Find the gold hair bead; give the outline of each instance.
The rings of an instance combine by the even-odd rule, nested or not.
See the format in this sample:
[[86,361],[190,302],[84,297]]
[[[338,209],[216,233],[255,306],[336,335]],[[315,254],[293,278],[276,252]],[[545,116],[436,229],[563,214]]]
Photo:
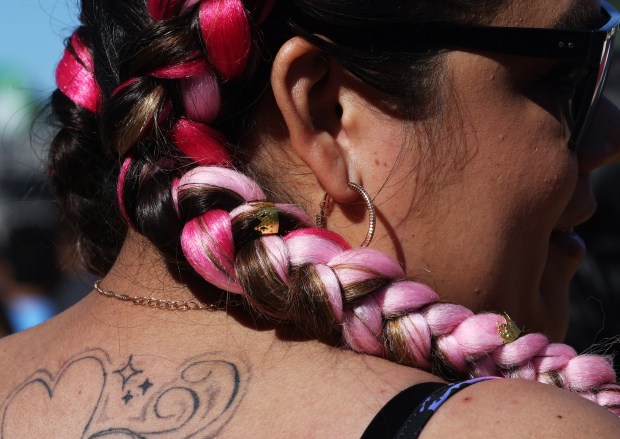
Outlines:
[[279,233],[279,216],[278,211],[274,203],[268,202],[255,202],[249,204],[259,209],[254,213],[253,217],[261,222],[254,229],[264,235],[275,235]]
[[517,325],[509,316],[505,311],[503,314],[506,321],[506,324],[497,323],[498,327],[498,331],[500,336],[506,345],[516,340],[520,335],[521,331]]

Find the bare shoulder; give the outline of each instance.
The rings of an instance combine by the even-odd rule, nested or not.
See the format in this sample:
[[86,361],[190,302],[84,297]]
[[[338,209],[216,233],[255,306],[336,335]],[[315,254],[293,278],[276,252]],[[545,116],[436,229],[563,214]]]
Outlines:
[[34,348],[37,346],[39,337],[37,335],[38,331],[35,329],[25,331],[0,338],[0,398],[7,387],[8,383],[20,378],[24,369],[36,362],[34,357],[38,356],[34,352]]
[[535,437],[556,438],[582,438],[586,437],[607,438],[617,438],[620,434],[620,420],[608,411],[583,398],[552,386],[523,380],[502,379],[482,382],[464,389],[445,403],[431,419],[420,437],[424,438],[460,437],[464,438],[485,437],[512,438]]

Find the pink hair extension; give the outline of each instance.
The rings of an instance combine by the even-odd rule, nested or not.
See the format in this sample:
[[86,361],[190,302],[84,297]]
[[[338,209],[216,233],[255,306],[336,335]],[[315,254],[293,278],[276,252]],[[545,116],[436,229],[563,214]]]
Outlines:
[[446,334],[451,332],[457,327],[459,323],[474,315],[472,311],[462,306],[450,303],[437,303],[432,307],[425,309],[423,313],[429,327],[434,334]]
[[[338,322],[343,321],[343,305],[340,281],[333,269],[325,264],[342,252],[351,249],[350,245],[339,235],[329,230],[318,228],[301,228],[288,233],[284,238],[290,257],[290,265],[295,266],[300,266],[306,263],[313,264],[328,297],[334,319]],[[307,222],[311,223],[310,217]]]
[[[378,355],[383,345],[383,326],[377,322],[388,320],[398,321],[402,334],[407,341],[407,348],[418,367],[429,367],[431,340],[435,339],[441,354],[451,367],[463,374],[489,374],[535,380],[547,383],[554,383],[553,376],[557,375],[566,389],[579,393],[588,392],[615,383],[615,374],[609,361],[605,357],[589,355],[577,356],[572,348],[562,345],[551,345],[543,334],[528,334],[509,344],[505,344],[499,335],[498,324],[506,324],[505,318],[501,315],[486,313],[475,315],[463,307],[456,305],[437,303],[437,296],[426,286],[407,281],[396,283],[365,299],[358,305],[358,301],[351,303],[351,311],[345,311],[343,322],[343,335],[348,344],[355,350]],[[607,388],[604,398],[615,401],[613,405],[620,404],[620,386]],[[391,298],[386,294],[393,285],[398,285]],[[368,268],[373,271],[378,269],[373,263]],[[403,304],[397,303],[402,296]],[[405,293],[406,288],[414,292]],[[450,317],[456,319],[449,324]],[[334,266],[333,259],[328,265]]]
[[[156,69],[145,76],[161,79],[179,79],[192,77],[192,76],[208,72],[208,68],[207,63],[203,60],[194,60]],[[115,88],[110,96],[116,96],[121,91],[127,87],[139,81],[139,78],[134,77],[125,81]]]
[[230,166],[232,160],[226,149],[222,146],[226,140],[219,132],[205,125],[181,117],[175,124],[171,130],[169,136],[172,143],[188,157],[202,166]]
[[[536,368],[542,371],[549,371],[558,370],[572,358],[577,356],[577,352],[571,347],[564,344],[554,343],[548,345],[545,349],[545,355],[542,355],[534,360]],[[504,346],[507,348],[523,339],[523,337],[514,342]],[[511,364],[510,362],[505,364]]]
[[473,316],[465,320],[450,333],[445,337],[453,337],[460,349],[454,354],[461,355],[470,360],[477,359],[477,356],[481,356],[492,353],[496,349],[503,345],[503,341],[500,336],[498,330],[498,323],[504,323],[505,319],[496,314],[488,313],[481,313]]
[[[209,282],[221,289],[243,295],[243,290],[237,279],[234,267],[235,252],[232,231],[231,215],[227,211],[217,210],[211,210],[200,216],[189,221],[184,227],[181,237],[181,244],[185,257],[196,272]],[[171,193],[175,207],[179,212],[178,199],[179,193],[185,190],[203,186],[224,188],[238,194],[244,199],[250,201],[265,200],[264,194],[258,185],[246,176],[229,168],[212,167],[197,167],[189,171],[180,178],[172,182]]]
[[[438,296],[428,286],[411,281],[393,282],[370,297],[365,297],[361,311],[355,305],[353,312],[345,313],[345,321],[343,335],[353,349],[378,355],[377,352],[383,352],[383,345],[375,330],[379,327],[379,333],[383,333],[383,318],[390,316],[394,317],[402,315],[404,309],[420,308],[439,300]],[[429,366],[430,338],[426,339],[413,335],[424,335],[425,331],[430,337],[430,332],[425,325],[415,325],[422,316],[418,317],[411,314],[404,316],[401,323],[410,342],[408,347],[414,358],[421,360],[420,367]],[[390,270],[398,273],[398,268],[388,266],[391,260],[372,268],[374,270],[378,269],[377,273],[389,274]],[[342,272],[335,270],[339,276],[341,283],[347,284],[367,280],[367,273],[363,273],[359,279],[345,282],[342,279]],[[330,263],[332,267],[341,259],[335,257]],[[355,273],[346,273],[347,277]],[[364,340],[361,345],[359,339]]]
[[[199,11],[199,19],[203,41],[208,53],[211,63],[222,77],[229,80],[239,77],[245,69],[250,50],[251,40],[249,25],[243,4],[240,0],[188,0],[183,4],[180,13],[184,14],[192,7],[200,2]],[[171,17],[178,1],[149,0],[148,4],[150,12],[155,21]]]
[[[284,284],[288,284],[289,265],[291,260],[287,244],[282,237],[275,235],[268,235],[260,238],[266,250],[272,266],[278,274],[279,278]],[[312,221],[306,212],[296,206],[285,204],[274,204],[278,211],[289,214],[297,219],[303,224],[307,226],[312,225]],[[230,216],[233,219],[239,215],[257,211],[257,207],[250,204],[244,204],[231,211]]]
[[132,156],[127,156],[123,162],[122,166],[121,166],[117,182],[117,197],[122,217],[125,221],[131,228],[135,230],[135,228],[127,213],[125,206],[124,199],[124,189],[126,177],[129,170],[133,162]]
[[208,67],[206,61],[201,59],[188,61],[156,69],[151,72],[149,76],[162,79],[176,79],[193,77],[208,71]]
[[383,356],[385,352],[381,338],[376,335],[381,334],[383,330],[383,320],[381,314],[376,312],[377,308],[375,298],[371,296],[360,300],[352,307],[344,310],[342,325],[344,340],[353,350],[366,353],[377,356]]
[[180,179],[176,178],[172,180],[171,185],[171,197],[173,204],[175,210],[178,216],[180,214],[178,202],[178,193],[180,181]]
[[177,191],[182,191],[187,188],[194,188],[203,186],[223,188],[238,194],[246,201],[256,201],[265,200],[265,196],[261,188],[252,180],[243,174],[231,169],[212,166],[214,167],[198,167],[194,168],[182,176],[177,186]]
[[607,384],[597,388],[596,391],[586,392],[579,393],[580,395],[585,397],[597,404],[608,408],[613,413],[620,417],[620,408],[618,405],[619,400],[618,395],[618,385],[614,384]]
[[[547,337],[539,333],[532,333],[523,336],[511,343],[501,346],[494,351],[492,357],[494,363],[501,367],[507,368],[514,364],[520,364],[535,356],[541,350],[550,346]],[[570,358],[576,355],[573,349],[566,346],[572,351],[569,356],[564,358]],[[543,362],[539,362],[538,367],[543,366]]]
[[199,17],[203,41],[209,55],[210,62],[224,79],[230,80],[239,77],[245,69],[249,57],[251,41],[249,23],[241,0],[202,0],[199,9]]
[[322,264],[316,264],[314,267],[320,279],[326,293],[331,306],[332,313],[334,318],[337,322],[341,322],[344,318],[343,313],[343,303],[342,299],[341,286],[337,276],[329,266]]
[[[205,280],[222,289],[239,294],[243,294],[242,288],[237,279],[234,267],[235,251],[232,229],[232,221],[237,215],[251,211],[256,211],[257,207],[248,204],[244,204],[229,213],[222,210],[212,210],[188,222],[184,227],[181,238],[181,243],[184,254],[190,264]],[[289,261],[288,249],[283,239],[275,235],[261,237],[271,263],[284,284],[288,283]],[[285,208],[289,207],[288,211],[296,215],[300,211],[285,205],[279,205]],[[304,212],[300,219],[309,221],[309,217]],[[181,183],[179,182],[173,192],[178,192]]]
[[431,368],[431,358],[430,360],[432,334],[426,324],[422,315],[417,313],[404,315],[399,321],[402,329],[402,334],[407,343],[407,350],[409,354],[420,367],[427,370]]
[[212,210],[185,224],[181,237],[181,244],[185,257],[196,272],[207,281],[219,288],[238,294],[244,294],[242,288],[237,279],[234,267],[235,251],[231,225],[231,220],[228,212],[221,210]]
[[563,370],[561,370],[560,376],[566,384],[568,388],[574,391],[584,391],[598,387],[606,384],[615,382],[616,376],[614,370],[602,357],[594,355],[582,355],[574,357],[567,362]]
[[404,278],[405,274],[399,264],[394,261],[388,256],[374,249],[355,249],[350,251],[342,253],[334,258],[328,263],[335,271],[344,287],[380,276],[392,279],[397,279]]
[[349,250],[350,246],[338,235],[328,230],[316,228],[311,228],[307,229],[299,229],[291,232],[284,238],[288,247],[292,265],[303,265],[304,263],[321,264],[325,264],[345,250]]
[[267,254],[272,266],[274,267],[280,279],[284,284],[288,284],[289,260],[290,260],[287,247],[284,241],[280,236],[274,235],[270,235],[260,238],[267,251]]
[[394,282],[382,289],[375,294],[383,313],[387,317],[398,317],[406,310],[423,308],[428,305],[439,301],[439,296],[429,286],[409,280],[400,281]]
[[157,22],[165,19],[174,16],[175,11],[178,4],[178,0],[147,0],[147,7],[150,14],[153,20]]
[[56,70],[56,80],[59,90],[75,103],[85,108],[92,113],[97,113],[101,95],[101,91],[94,75],[94,66],[91,53],[81,40],[76,32],[71,37],[70,41]]
[[[263,23],[269,15],[275,4],[275,0],[254,0],[255,5],[252,9],[251,13],[255,18],[257,24],[259,25]],[[180,14],[185,14],[191,8],[202,0],[187,0],[183,5],[181,9]],[[171,12],[165,16],[167,17],[171,16],[173,11],[169,11]]]
[[221,95],[216,76],[211,70],[205,70],[204,72],[196,76],[189,78],[180,80],[180,89],[186,114],[190,118],[203,123],[208,123],[213,121],[218,116],[221,105]]
[[[279,278],[284,284],[288,284],[288,278],[290,258],[288,249],[286,243],[280,236],[274,235],[268,235],[260,238],[266,250],[272,266],[278,274]],[[300,214],[300,219],[302,222],[311,221],[307,214],[300,209],[293,208],[294,206],[283,204],[275,204],[278,211],[286,212],[294,216]],[[239,215],[256,212],[258,208],[250,204],[242,204],[230,212],[231,223]]]

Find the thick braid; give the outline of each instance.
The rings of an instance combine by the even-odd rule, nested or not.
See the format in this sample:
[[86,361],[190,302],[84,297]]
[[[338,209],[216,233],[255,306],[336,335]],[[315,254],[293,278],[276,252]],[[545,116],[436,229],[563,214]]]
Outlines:
[[[493,375],[527,379],[553,384],[583,395],[619,413],[620,405],[620,388],[616,384],[616,376],[609,358],[593,355],[578,355],[571,347],[560,344],[550,344],[543,334],[526,334],[512,343],[504,344],[497,327],[507,323],[503,316],[490,313],[475,314],[460,305],[440,303],[436,294],[429,287],[403,279],[399,264],[372,250],[362,249],[344,253],[327,262],[338,276],[343,294],[345,307],[352,306],[349,315],[345,310],[343,322],[343,336],[354,350],[385,356],[394,360],[429,370],[439,370],[445,365],[460,377]],[[356,291],[358,283],[367,283],[373,275],[383,282],[387,277],[391,280],[389,284],[361,299],[356,297],[350,302],[350,291]],[[433,362],[438,360],[446,364],[436,366]]]
[[258,209],[253,202],[262,198],[262,191],[246,177],[234,171],[215,168],[199,168],[186,175],[174,189],[187,204],[200,186],[204,191],[217,186],[226,188],[248,203],[230,211],[208,211],[187,223],[183,233],[183,250],[193,268],[209,282],[225,290],[244,295],[262,313],[281,320],[292,321],[320,334],[326,325],[308,328],[308,317],[318,311],[324,315],[314,320],[332,323],[331,331],[340,331],[347,345],[357,351],[389,358],[402,363],[428,370],[448,369],[453,377],[500,376],[533,380],[556,385],[579,394],[620,414],[620,387],[615,384],[616,376],[609,359],[594,355],[577,355],[573,349],[563,344],[551,344],[543,334],[527,334],[508,344],[499,336],[498,325],[507,324],[505,317],[491,313],[475,314],[462,306],[440,302],[436,293],[426,285],[405,279],[401,266],[384,254],[372,249],[352,249],[334,233],[308,227],[309,219],[305,214],[277,204],[280,215],[288,218],[291,213],[303,228],[283,232],[283,236],[253,234],[250,226],[239,226],[245,213],[254,218]]
[[[181,225],[176,219],[169,188],[179,171],[196,165],[231,165],[232,160],[224,145],[226,141],[223,135],[204,124],[216,119],[220,111],[220,89],[218,83],[218,75],[227,82],[240,75],[247,61],[251,39],[245,11],[240,1],[218,1],[199,2],[147,2],[155,24],[127,46],[127,51],[132,53],[119,68],[120,84],[113,91],[104,109],[101,126],[113,128],[103,132],[104,143],[124,157],[117,185],[117,196],[124,219],[134,229],[150,238],[171,260],[175,260],[179,252],[178,242],[171,238],[179,235]],[[206,58],[200,56],[204,47],[213,47],[213,37],[207,41],[205,26],[216,29],[220,38],[223,33],[229,48]],[[196,23],[203,40],[188,38],[186,29],[192,28],[192,23]],[[237,31],[239,18],[230,22],[230,16],[242,17],[246,28],[240,38]],[[157,55],[145,57],[139,55],[147,50]],[[166,147],[154,149],[151,145],[162,144]],[[186,116],[173,120],[178,113]],[[173,15],[180,10],[180,16]],[[243,48],[235,51],[240,44]]]

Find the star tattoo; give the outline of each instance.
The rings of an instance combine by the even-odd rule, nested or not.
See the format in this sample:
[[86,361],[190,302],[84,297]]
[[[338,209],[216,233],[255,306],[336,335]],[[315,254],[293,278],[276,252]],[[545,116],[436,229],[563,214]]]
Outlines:
[[126,394],[122,397],[122,399],[125,403],[127,405],[134,397],[129,389]]
[[143,373],[143,371],[135,368],[132,363],[133,358],[134,357],[130,356],[127,363],[123,368],[113,371],[115,373],[121,376],[122,380],[122,390],[124,390],[127,383],[135,376],[139,374]]
[[138,386],[142,391],[142,395],[144,395],[153,385],[153,383],[147,378],[142,384]]

